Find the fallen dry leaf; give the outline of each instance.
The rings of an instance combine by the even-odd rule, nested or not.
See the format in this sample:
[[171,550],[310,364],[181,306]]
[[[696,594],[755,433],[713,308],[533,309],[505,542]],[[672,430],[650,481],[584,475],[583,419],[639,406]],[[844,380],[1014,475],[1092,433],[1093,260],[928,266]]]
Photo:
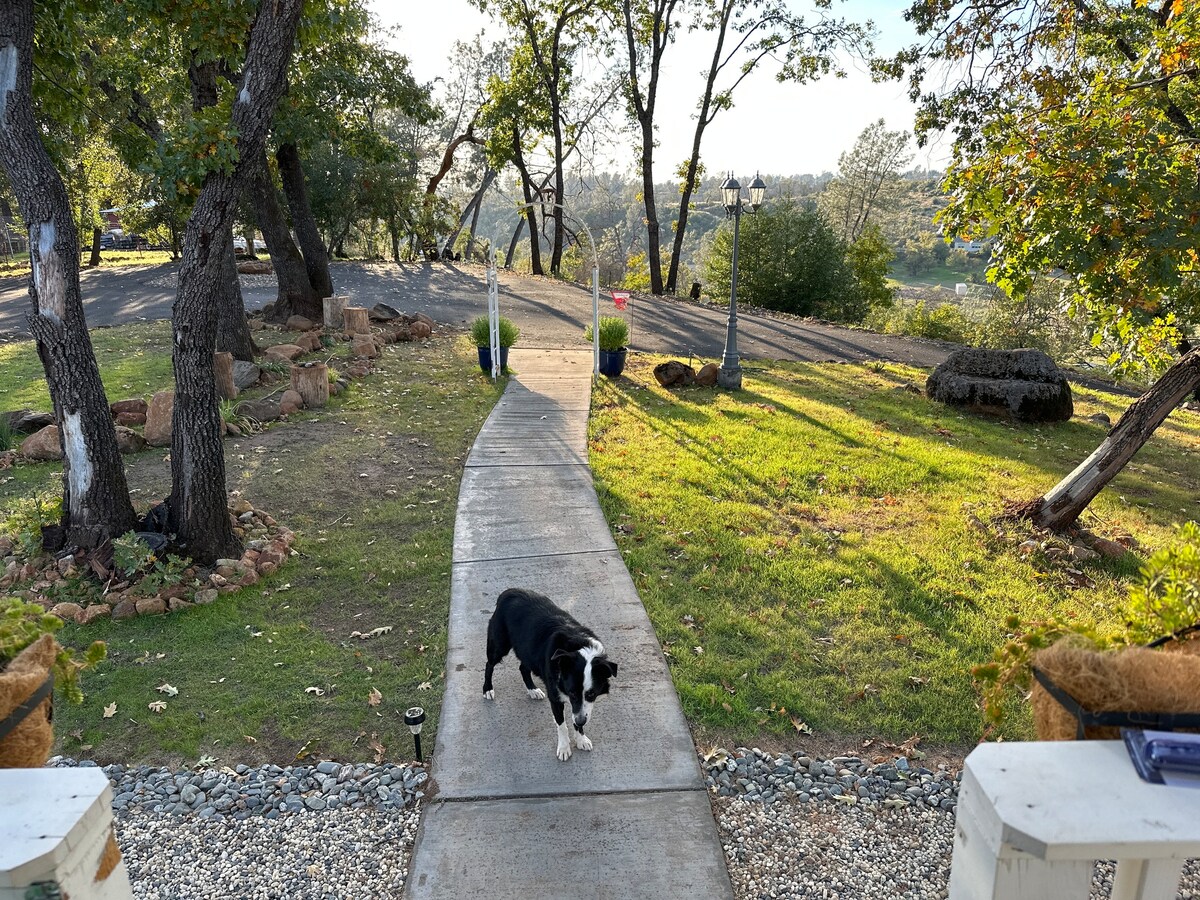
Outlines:
[[426,681],[421,683],[417,686],[417,690],[422,691],[428,690],[432,688],[431,682]]
[[179,695],[179,689],[165,682],[156,688],[157,691],[173,697]]
[[368,704],[373,707],[379,705],[382,700],[382,694],[377,688],[372,687],[368,697]]
[[166,709],[167,705],[165,701],[159,700],[158,701],[154,701],[148,704],[148,709],[156,713],[161,713]]
[[382,763],[386,749],[379,741],[376,733],[372,733],[367,745],[375,752],[375,764]]
[[316,686],[311,686],[304,689],[304,692],[313,694],[316,696],[322,696],[326,693],[324,690]]
[[114,716],[117,710],[117,706],[116,702],[113,702],[103,708],[103,718],[110,718]]

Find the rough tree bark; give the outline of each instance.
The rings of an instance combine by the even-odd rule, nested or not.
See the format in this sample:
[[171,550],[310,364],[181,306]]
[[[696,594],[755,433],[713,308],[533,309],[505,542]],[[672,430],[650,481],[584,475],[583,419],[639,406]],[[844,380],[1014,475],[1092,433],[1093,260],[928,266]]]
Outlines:
[[1069,475],[1041,498],[1028,505],[1022,512],[1038,526],[1054,530],[1062,530],[1073,524],[1088,505],[1148,440],[1173,409],[1200,385],[1200,349],[1195,349],[1183,356],[1144,394],[1129,407],[1100,446]]
[[[471,260],[473,256],[477,239],[477,230],[482,207],[482,200],[488,188],[499,173],[489,167],[486,171],[483,183],[476,199],[474,211],[471,217],[470,230],[464,256],[467,261]],[[489,248],[489,253],[494,251]]]
[[277,296],[271,317],[272,321],[285,322],[291,315],[300,315],[315,321],[321,318],[321,299],[313,288],[302,256],[291,237],[285,215],[279,201],[279,196],[271,176],[264,150],[247,185],[258,223],[272,260],[278,284]]
[[277,102],[283,91],[303,2],[299,0],[279,0],[259,7],[252,27],[241,83],[230,117],[238,135],[240,159],[232,174],[216,171],[207,176],[187,224],[173,319],[173,360],[176,382],[171,453],[172,491],[169,503],[169,526],[190,556],[204,563],[241,554],[240,544],[233,532],[226,504],[225,468],[213,368],[217,317],[216,296],[220,289],[223,252],[235,214],[237,197],[263,148]]
[[[232,215],[229,226],[225,229],[222,273],[215,298],[219,311],[216,341],[217,350],[231,353],[237,360],[252,361],[257,350],[250,332],[240,288],[233,242]],[[192,95],[193,109],[197,112],[218,103],[217,75],[226,73],[222,64],[213,61],[197,63],[193,54],[193,62],[188,72]]]
[[252,362],[258,349],[253,340],[245,313],[244,301],[241,293],[231,225],[223,255],[221,285],[218,298],[222,306],[218,315],[216,345],[217,351],[230,352],[235,359]]
[[95,268],[100,266],[101,260],[101,256],[100,239],[103,233],[100,227],[94,225],[93,230],[91,246],[91,254],[89,259],[88,268]]
[[535,275],[544,275],[541,260],[540,243],[535,210],[532,183],[525,163],[520,132],[514,125],[513,132],[514,161],[520,174],[525,207],[524,212],[531,236],[530,245],[531,273]]
[[[460,215],[460,219],[456,228],[451,232],[444,245],[443,254],[447,251],[453,252],[454,247],[469,217],[472,222],[469,240],[474,241],[474,230],[477,225],[478,217],[482,199],[495,178],[497,173],[489,167],[485,171],[480,186]],[[470,243],[465,258],[470,259]]]
[[628,51],[630,99],[642,133],[642,150],[641,167],[647,236],[647,251],[652,293],[659,296],[664,292],[661,268],[660,229],[657,213],[653,173],[654,127],[658,85],[663,55],[672,33],[671,17],[679,0],[656,0],[652,6],[652,22],[648,33],[650,42],[649,67],[645,83],[645,97],[642,91],[639,68],[637,34],[631,0],[624,0],[622,7]]
[[106,397],[88,334],[80,296],[78,239],[66,189],[41,140],[41,132],[33,115],[32,78],[34,20],[32,0],[10,0],[0,5],[0,160],[16,194],[28,231],[31,259],[29,293],[33,308],[28,320],[47,378],[64,456],[63,523],[67,543],[90,549],[135,527],[136,521]]
[[300,246],[309,280],[318,300],[334,294],[327,253],[312,210],[303,169],[298,151],[294,144],[283,144],[276,150],[276,158],[279,168],[284,192]]

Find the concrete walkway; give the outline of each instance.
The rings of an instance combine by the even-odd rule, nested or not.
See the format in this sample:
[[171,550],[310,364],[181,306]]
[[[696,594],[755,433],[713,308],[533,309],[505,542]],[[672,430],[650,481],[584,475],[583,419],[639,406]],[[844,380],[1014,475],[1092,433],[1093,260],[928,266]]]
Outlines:
[[[432,771],[437,791],[425,807],[405,890],[408,898],[611,898],[732,897],[732,889],[690,735],[653,629],[601,512],[587,464],[586,438],[592,364],[590,351],[513,350],[509,364],[517,372],[479,435],[466,464],[457,511],[445,690]],[[515,585],[545,593],[595,631],[620,669],[609,696],[598,703],[588,731],[596,749],[576,752],[564,763],[555,757],[556,735],[548,703],[528,699],[512,655],[495,672],[495,702],[484,701],[481,691],[487,624],[499,592]]]

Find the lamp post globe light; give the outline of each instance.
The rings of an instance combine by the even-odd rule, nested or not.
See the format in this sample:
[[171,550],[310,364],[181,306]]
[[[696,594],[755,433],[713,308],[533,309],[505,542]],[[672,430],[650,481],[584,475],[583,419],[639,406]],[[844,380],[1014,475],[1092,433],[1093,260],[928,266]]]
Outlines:
[[[742,387],[742,374],[737,345],[737,295],[739,231],[742,208],[742,187],[732,173],[722,187],[723,201],[728,216],[734,218],[734,232],[731,259],[731,294],[725,346],[721,364],[718,374],[718,386],[727,389],[736,390]],[[748,187],[751,210],[756,212],[763,202],[766,186],[758,173]]]

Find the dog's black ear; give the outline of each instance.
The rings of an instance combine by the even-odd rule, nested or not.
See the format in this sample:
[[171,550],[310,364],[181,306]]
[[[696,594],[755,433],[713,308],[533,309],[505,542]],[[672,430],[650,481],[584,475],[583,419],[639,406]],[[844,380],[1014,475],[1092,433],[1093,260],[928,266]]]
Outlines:
[[556,661],[562,658],[568,658],[573,656],[573,653],[564,649],[558,649],[552,654],[551,661]]
[[607,659],[601,660],[601,661],[608,670],[608,678],[615,678],[618,670],[618,666],[616,662]]

